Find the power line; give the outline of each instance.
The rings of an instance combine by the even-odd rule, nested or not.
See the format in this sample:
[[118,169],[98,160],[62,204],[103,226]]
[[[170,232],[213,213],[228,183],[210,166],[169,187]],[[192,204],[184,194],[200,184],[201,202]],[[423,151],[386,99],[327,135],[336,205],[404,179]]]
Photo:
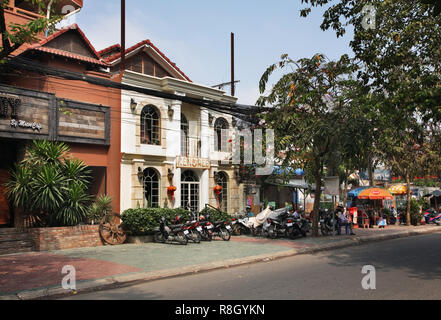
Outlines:
[[148,95],[171,100],[176,100],[203,107],[215,111],[228,113],[238,118],[251,123],[256,123],[257,121],[255,114],[262,110],[268,111],[268,108],[262,108],[254,106],[237,104],[200,99],[163,92],[155,90],[128,85],[113,81],[99,78],[79,73],[66,70],[63,70],[38,63],[32,60],[20,57],[8,60],[7,65],[18,69],[32,71],[41,74],[50,75],[62,78],[62,79],[82,81],[97,85],[116,89],[132,91]]

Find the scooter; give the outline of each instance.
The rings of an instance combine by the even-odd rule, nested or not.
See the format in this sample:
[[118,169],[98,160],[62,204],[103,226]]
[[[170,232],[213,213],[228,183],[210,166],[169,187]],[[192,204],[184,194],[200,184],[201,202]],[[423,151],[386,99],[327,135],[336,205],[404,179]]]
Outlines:
[[154,241],[156,242],[163,243],[175,241],[183,245],[187,245],[188,241],[187,235],[189,231],[184,229],[184,224],[174,225],[170,225],[169,227],[165,217],[161,217],[161,221],[160,223],[159,230],[157,229],[154,235]]
[[325,211],[321,210],[319,211],[320,221],[320,228],[322,235],[326,236],[332,234],[333,230],[337,235],[338,231],[338,221],[335,215],[335,214],[330,215],[327,209]]
[[424,219],[425,217],[426,224],[432,224],[441,225],[441,213],[439,212],[437,212],[433,209],[428,209],[424,214]]
[[[183,224],[184,226],[184,232],[188,240],[193,242],[196,243],[200,243],[202,238],[200,234],[195,228],[199,227],[199,223],[198,221],[194,219],[191,221],[184,222],[181,216],[176,216],[175,221],[176,224]],[[185,231],[189,231],[186,234]]]

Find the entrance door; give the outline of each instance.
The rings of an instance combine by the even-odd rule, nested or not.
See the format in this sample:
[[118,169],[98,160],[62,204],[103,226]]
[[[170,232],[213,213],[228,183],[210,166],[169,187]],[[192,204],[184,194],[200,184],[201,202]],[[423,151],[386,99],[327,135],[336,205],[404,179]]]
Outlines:
[[184,208],[190,206],[191,210],[198,212],[199,210],[199,184],[200,184],[198,176],[191,170],[186,170],[188,171],[183,172],[181,178],[181,206]]
[[8,225],[10,222],[11,216],[10,211],[9,202],[6,195],[6,187],[3,185],[8,182],[10,176],[9,171],[4,169],[0,169],[0,225]]

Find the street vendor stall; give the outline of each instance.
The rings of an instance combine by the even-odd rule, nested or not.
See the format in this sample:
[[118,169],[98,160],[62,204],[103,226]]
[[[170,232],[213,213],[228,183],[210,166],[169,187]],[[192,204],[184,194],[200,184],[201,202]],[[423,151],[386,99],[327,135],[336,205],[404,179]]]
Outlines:
[[[395,205],[394,203],[395,208],[397,208],[404,207],[406,203],[407,199],[407,186],[402,184],[394,184],[396,185],[391,185],[388,189],[388,190],[391,194],[395,196]],[[412,194],[412,190],[410,190],[411,195]]]
[[369,219],[372,225],[376,224],[378,217],[377,213],[380,209],[384,207],[383,202],[385,200],[393,200],[394,198],[392,194],[387,190],[383,188],[375,187],[361,187],[356,189],[352,190],[348,193],[348,198],[352,199],[352,207],[357,206],[360,212],[366,212],[370,215]]

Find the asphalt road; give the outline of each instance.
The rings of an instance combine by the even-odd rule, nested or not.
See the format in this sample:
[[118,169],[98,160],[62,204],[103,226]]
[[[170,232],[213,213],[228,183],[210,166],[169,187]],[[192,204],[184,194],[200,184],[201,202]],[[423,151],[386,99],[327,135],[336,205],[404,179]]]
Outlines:
[[[421,236],[385,241],[310,255],[301,255],[278,260],[214,271],[188,276],[155,281],[133,286],[73,296],[66,299],[77,299],[92,300],[96,299],[167,300],[288,300],[309,299],[313,300],[328,299],[437,299],[441,299],[441,234]],[[376,278],[374,291],[362,289],[362,280],[367,274],[361,273],[364,265],[371,265],[375,267]]]

